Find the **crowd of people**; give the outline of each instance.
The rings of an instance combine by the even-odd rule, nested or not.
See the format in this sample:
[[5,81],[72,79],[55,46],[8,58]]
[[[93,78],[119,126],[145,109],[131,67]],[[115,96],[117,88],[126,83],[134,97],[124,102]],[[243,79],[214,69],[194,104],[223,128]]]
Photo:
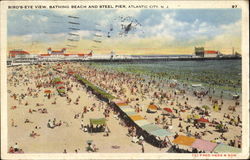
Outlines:
[[[175,81],[160,79],[153,76],[145,76],[134,74],[93,68],[92,66],[80,63],[69,63],[61,65],[53,63],[52,64],[23,66],[16,67],[14,71],[8,73],[8,85],[12,87],[16,87],[20,85],[24,86],[28,89],[23,89],[21,93],[17,93],[12,90],[8,90],[11,99],[20,105],[13,108],[17,108],[22,105],[29,107],[28,111],[30,114],[37,112],[45,114],[50,113],[50,109],[41,102],[37,102],[35,106],[31,106],[27,98],[31,98],[35,101],[40,95],[52,101],[51,105],[56,105],[59,103],[58,99],[57,86],[53,81],[56,77],[60,77],[66,92],[65,98],[68,106],[75,105],[81,108],[81,112],[74,113],[73,118],[80,123],[80,129],[86,132],[92,131],[97,132],[104,132],[107,137],[110,132],[106,127],[101,125],[94,127],[85,123],[83,120],[86,114],[93,112],[102,112],[103,116],[108,120],[112,114],[120,125],[127,128],[128,132],[127,134],[133,143],[138,143],[142,148],[142,152],[144,152],[143,140],[147,137],[143,137],[136,128],[126,122],[122,114],[111,106],[109,106],[103,102],[95,102],[91,105],[78,105],[82,100],[82,96],[78,95],[74,97],[70,96],[77,90],[84,88],[73,75],[67,74],[68,70],[72,70],[77,74],[82,76],[95,85],[103,89],[112,95],[126,102],[136,113],[140,114],[146,119],[154,123],[162,128],[170,130],[177,133],[217,142],[241,148],[241,134],[237,137],[233,135],[238,129],[241,130],[242,122],[240,108],[241,105],[239,99],[229,100],[223,97],[223,92],[220,97],[213,96],[213,90],[201,91],[197,91],[186,84],[181,84]],[[47,127],[53,129],[62,125],[69,126],[69,122],[58,121],[54,118],[48,120]],[[147,107],[151,104],[155,104],[158,108],[156,113],[146,113]],[[169,113],[163,113],[163,107],[168,107],[173,110]],[[214,131],[218,125],[222,125],[223,136],[220,131]],[[33,131],[32,131],[30,137],[43,136]],[[34,123],[26,117],[25,117],[24,123]],[[92,147],[88,146],[88,151],[97,151]],[[48,90],[48,88],[52,91],[46,94],[43,90]],[[17,126],[13,119],[11,127]],[[233,110],[229,110],[230,105],[234,105]],[[199,119],[204,119],[208,122],[200,122]],[[165,141],[162,146],[168,146]],[[90,91],[84,90],[87,92],[91,95]],[[57,65],[61,67],[54,67]]]
[[10,146],[8,152],[9,153],[24,153],[24,150],[23,152],[22,148],[19,147],[17,143],[16,142],[14,146]]
[[[105,89],[109,93],[129,103],[131,107],[135,109],[135,112],[139,113],[143,111],[140,102],[149,99],[155,104],[160,105],[164,104],[170,106],[175,112],[172,113],[166,118],[165,114],[160,115],[158,114],[154,119],[156,124],[161,126],[164,128],[179,128],[177,132],[196,137],[197,138],[203,138],[210,137],[214,134],[212,128],[216,129],[216,124],[222,124],[225,132],[230,132],[230,129],[226,126],[235,127],[241,127],[241,121],[240,114],[233,112],[233,117],[218,119],[222,117],[213,117],[214,112],[222,112],[222,107],[224,114],[228,113],[229,109],[224,103],[226,98],[222,98],[225,93],[222,91],[219,97],[213,95],[215,89],[201,90],[196,90],[187,86],[186,84],[181,84],[171,81],[165,81],[156,77],[141,77],[143,76],[128,73],[98,69],[85,65],[78,65],[85,68],[85,70],[78,70],[77,74],[83,75],[85,78],[101,88]],[[225,144],[232,145],[231,141],[239,141],[239,139],[222,138],[217,134],[219,139]],[[239,99],[235,99],[230,103],[235,103],[234,112],[236,108],[240,108],[240,104]],[[185,124],[185,128],[181,125],[175,127],[172,126],[173,122],[177,120],[181,123]],[[193,101],[190,101],[190,97],[196,101],[200,106],[194,106]],[[208,122],[201,122],[197,119],[204,119]],[[184,115],[187,115],[187,119]],[[235,147],[239,147],[236,144]]]

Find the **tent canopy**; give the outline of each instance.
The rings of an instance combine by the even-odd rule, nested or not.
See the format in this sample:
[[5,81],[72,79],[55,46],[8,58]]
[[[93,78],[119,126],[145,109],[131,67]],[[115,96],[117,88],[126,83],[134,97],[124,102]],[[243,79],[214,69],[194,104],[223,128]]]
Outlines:
[[134,122],[136,123],[136,124],[141,127],[147,125],[152,124],[146,120],[139,120]]
[[118,102],[120,103],[116,103],[116,105],[121,106],[125,106],[129,105],[125,102]]
[[162,129],[156,125],[152,124],[150,124],[146,125],[140,127],[150,133],[157,130]]
[[123,108],[125,109],[121,108],[123,112],[127,113],[128,112],[133,112],[134,110],[135,109],[128,107],[130,108]]
[[113,102],[117,104],[118,103],[126,103],[126,101],[124,100],[118,99],[114,99]]
[[122,112],[123,111],[127,109],[131,109],[132,108],[128,106],[125,106],[121,107]]
[[129,111],[131,112],[127,112],[125,113],[129,116],[136,115],[137,113],[133,111]]
[[241,149],[239,148],[234,147],[227,145],[223,144],[219,144],[214,148],[213,152],[220,153],[240,153],[241,151]]
[[90,120],[90,124],[97,125],[102,125],[106,124],[106,119],[105,118],[101,118],[95,119],[91,118]]
[[130,116],[129,117],[134,121],[141,120],[145,120],[144,119],[141,115],[132,115]]
[[180,135],[175,139],[174,138],[173,143],[178,144],[189,146],[191,146],[195,140],[195,138],[182,135]]
[[212,152],[217,145],[217,143],[213,143],[205,140],[200,139],[196,139],[194,143],[192,145],[193,148],[196,148],[200,150]]
[[172,136],[175,134],[164,129],[160,129],[152,132],[151,133],[152,135],[160,137]]
[[130,106],[126,105],[122,105],[117,107],[119,107],[120,108],[129,107],[132,108]]

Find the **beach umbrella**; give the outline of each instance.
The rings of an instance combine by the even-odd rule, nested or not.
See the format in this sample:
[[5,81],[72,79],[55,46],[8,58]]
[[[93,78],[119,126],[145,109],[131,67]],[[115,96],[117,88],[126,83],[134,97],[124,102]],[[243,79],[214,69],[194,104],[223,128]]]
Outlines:
[[59,86],[58,89],[64,89],[66,87],[62,86]]
[[193,118],[193,116],[189,114],[188,116],[187,114],[187,119],[189,119]]
[[206,110],[210,109],[210,107],[206,105],[203,105],[202,108],[204,108]]
[[88,144],[90,144],[94,141],[92,140],[87,140],[86,143]]
[[223,129],[223,125],[221,124],[217,124],[215,127],[216,129],[221,130]]
[[156,113],[158,108],[156,105],[152,104],[148,106],[147,111],[149,113]]
[[48,93],[47,94],[52,92],[50,91],[52,90],[45,90],[44,93]]
[[209,120],[204,118],[201,118],[197,120],[200,122],[205,123],[209,123]]
[[70,71],[68,71],[68,74],[74,74],[76,72]]
[[199,119],[201,117],[198,115],[193,115],[194,119]]
[[217,104],[215,104],[213,108],[214,111],[217,112],[219,111],[219,105]]
[[53,81],[53,82],[57,82],[61,81],[61,78],[57,77],[58,78],[54,78]]
[[148,109],[155,110],[157,110],[158,107],[156,105],[152,104],[148,106]]
[[63,84],[63,82],[62,81],[58,81],[58,82],[55,83],[57,84]]
[[164,108],[164,110],[170,113],[174,112],[171,110],[173,109],[168,108]]

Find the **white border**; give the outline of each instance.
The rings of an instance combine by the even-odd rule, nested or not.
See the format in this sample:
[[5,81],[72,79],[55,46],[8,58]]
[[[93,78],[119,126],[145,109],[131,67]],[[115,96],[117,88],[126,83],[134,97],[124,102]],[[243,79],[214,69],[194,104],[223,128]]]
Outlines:
[[[91,153],[65,154],[7,154],[7,86],[7,78],[6,80],[7,75],[6,71],[7,71],[6,63],[7,49],[7,5],[31,5],[38,4],[47,5],[51,4],[55,5],[60,3],[60,5],[75,4],[126,4],[129,2],[121,1],[91,1],[93,2],[87,1],[83,2],[75,1],[39,1],[35,2],[27,1],[23,2],[13,1],[2,1],[1,4],[1,44],[1,95],[1,143],[1,158],[6,159],[167,159],[226,159],[231,159],[228,157],[195,157],[191,154],[187,154],[153,153],[118,153]],[[232,4],[237,4],[238,7],[242,9],[242,78],[242,110],[243,108],[242,115],[243,124],[242,131],[243,135],[242,140],[242,152],[232,159],[247,159],[249,156],[249,132],[248,128],[249,124],[249,5],[247,0],[243,1],[177,1],[154,1],[156,2],[148,1],[130,1],[129,4],[139,4],[166,5],[170,8],[176,8],[174,9],[183,8],[189,9],[196,8],[231,8]]]

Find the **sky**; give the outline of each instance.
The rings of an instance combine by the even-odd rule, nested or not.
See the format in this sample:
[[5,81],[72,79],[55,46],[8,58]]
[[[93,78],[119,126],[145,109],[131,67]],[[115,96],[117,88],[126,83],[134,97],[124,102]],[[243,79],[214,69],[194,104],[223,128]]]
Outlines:
[[[46,53],[48,48],[52,47],[52,50],[58,50],[62,48],[67,48],[67,53],[87,53],[91,50],[99,54],[109,54],[112,50],[117,54],[133,54],[137,55],[150,54],[193,54],[194,47],[201,46],[208,50],[218,50],[223,53],[228,54],[232,54],[232,46],[237,52],[241,52],[240,48],[241,44],[241,9],[157,9],[153,10],[149,9],[99,10],[67,10],[9,10],[7,26],[8,30],[8,49],[22,49],[32,53]],[[131,22],[133,20],[130,30],[125,34],[125,30]],[[120,17],[129,17],[125,21]],[[69,28],[76,28],[80,30],[73,30]],[[80,17],[74,18],[68,16]],[[68,23],[71,22],[78,24]]]

